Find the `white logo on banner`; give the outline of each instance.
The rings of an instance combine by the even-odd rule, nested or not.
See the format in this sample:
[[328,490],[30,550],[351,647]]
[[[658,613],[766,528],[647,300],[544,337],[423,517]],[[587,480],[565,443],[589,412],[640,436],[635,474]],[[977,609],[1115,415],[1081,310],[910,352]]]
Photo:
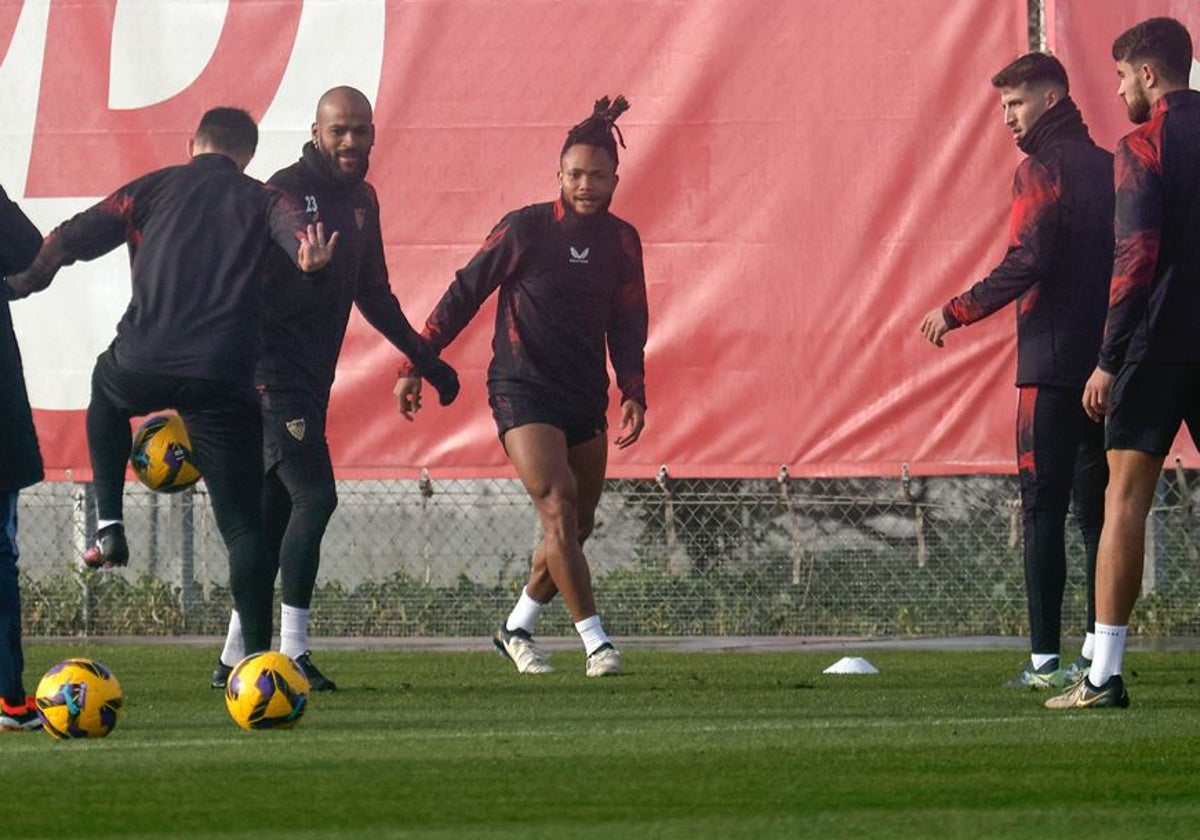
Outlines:
[[[372,102],[376,100],[382,72],[387,0],[340,2],[304,0],[289,58],[271,104],[260,121],[259,149],[247,172],[261,180],[296,159],[309,136],[317,95],[337,83],[360,88]],[[127,251],[120,247],[101,259],[62,270],[51,288],[11,308],[21,347],[30,399],[35,408],[62,410],[85,409],[88,400],[90,375],[95,358],[111,340],[129,298],[129,265]],[[229,1],[147,3],[141,0],[117,0],[113,19],[108,106],[115,110],[135,110],[159,103],[183,92],[197,80],[218,48],[230,6]],[[29,169],[51,2],[25,2],[8,48],[0,64],[0,125],[5,125],[6,141],[0,145],[0,183],[44,233],[102,197],[92,196],[25,199],[23,193]]]

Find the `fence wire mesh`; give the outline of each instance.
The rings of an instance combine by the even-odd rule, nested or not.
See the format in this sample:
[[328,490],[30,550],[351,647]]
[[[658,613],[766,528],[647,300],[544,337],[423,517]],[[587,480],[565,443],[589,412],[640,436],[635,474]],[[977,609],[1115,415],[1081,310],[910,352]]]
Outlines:
[[[655,480],[610,480],[586,548],[607,629],[618,635],[852,635],[856,636],[1024,634],[1028,631],[1021,556],[1021,517],[1015,476],[976,476],[901,480],[894,478],[732,480],[673,479],[664,473]],[[311,632],[328,636],[448,636],[488,634],[520,593],[539,532],[535,514],[519,482],[503,480],[339,482],[339,504],[324,541]],[[141,635],[224,634],[230,602],[226,556],[203,488],[168,497],[128,484],[125,494],[126,527],[133,557],[128,568],[107,573],[83,569],[77,560],[94,525],[90,488],[83,484],[45,483],[20,494],[20,539],[25,633],[41,635]],[[1135,631],[1154,635],[1200,635],[1200,589],[1192,509],[1200,489],[1195,472],[1164,471],[1147,532],[1143,595],[1134,617]],[[1064,609],[1064,632],[1081,636],[1086,621],[1081,540],[1068,527],[1068,586]],[[563,606],[545,613],[541,633],[569,633],[572,629]]]

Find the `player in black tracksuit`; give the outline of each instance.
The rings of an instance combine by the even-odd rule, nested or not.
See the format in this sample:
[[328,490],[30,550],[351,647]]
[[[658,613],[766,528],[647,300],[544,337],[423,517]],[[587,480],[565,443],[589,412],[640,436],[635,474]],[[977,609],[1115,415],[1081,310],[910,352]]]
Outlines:
[[[23,658],[17,536],[17,507],[19,490],[39,482],[43,476],[43,467],[24,379],[22,363],[6,294],[0,302],[0,729],[26,730],[39,728],[36,710],[26,694],[23,679]],[[34,260],[41,244],[41,234],[0,186],[0,274],[21,272]]]
[[[494,644],[523,673],[542,673],[552,669],[530,637],[541,608],[560,591],[584,643],[588,677],[620,673],[620,656],[606,636],[596,610],[589,569],[581,547],[591,530],[605,474],[608,385],[606,345],[621,393],[624,432],[614,440],[619,449],[636,442],[642,431],[646,406],[643,357],[648,321],[640,239],[635,228],[607,210],[618,179],[614,120],[628,106],[622,97],[611,103],[600,99],[593,116],[571,130],[560,154],[560,199],[511,212],[494,229],[479,252],[459,272],[426,323],[424,333],[439,350],[453,340],[497,288],[499,296],[488,381],[489,402],[506,452],[533,501],[543,527],[543,537],[534,554],[532,572],[516,608],[495,633]],[[420,385],[402,368],[397,390],[402,410],[416,409]]]
[[[312,664],[308,647],[309,611],[319,565],[321,540],[338,501],[325,430],[330,392],[352,305],[396,347],[418,361],[420,370],[438,390],[444,405],[452,401],[458,390],[457,375],[412,328],[390,287],[381,230],[379,204],[374,188],[365,181],[373,137],[372,110],[368,99],[354,88],[328,90],[319,100],[312,141],[305,143],[300,160],[272,175],[268,183],[303,205],[308,221],[339,232],[338,251],[322,271],[304,278],[281,253],[274,254],[267,277],[262,352],[255,375],[262,400],[265,475],[263,505],[268,551],[282,578],[281,652],[297,660],[307,673],[314,690],[333,690],[336,684]],[[223,687],[230,668],[244,655],[237,611],[231,617],[228,639],[212,678],[212,687]]]
[[192,161],[144,175],[58,227],[47,237],[31,269],[7,282],[19,296],[47,287],[60,266],[98,257],[125,243],[130,250],[133,294],[111,345],[99,356],[93,374],[87,429],[97,499],[98,531],[83,560],[96,568],[124,565],[129,558],[122,521],[122,494],[131,441],[130,417],[169,407],[177,409],[185,421],[230,559],[230,588],[242,621],[246,650],[256,652],[270,647],[273,570],[267,559],[261,518],[262,456],[261,420],[253,376],[259,348],[264,258],[276,246],[309,271],[327,263],[336,235],[326,245],[321,231],[309,227],[300,207],[286,195],[242,174],[257,145],[257,128],[247,113],[220,107],[204,114],[191,145]]
[[[1094,609],[1095,558],[1103,516],[1103,495],[1107,477],[1101,430],[1083,413],[1079,399],[1100,345],[1113,252],[1111,175],[1112,156],[1094,144],[1068,91],[1066,72],[1055,58],[1035,53],[1020,58],[993,78],[1020,149],[1028,155],[1015,174],[1010,245],[1004,259],[982,282],[927,315],[921,329],[938,345],[947,331],[975,322],[1016,302],[1019,400],[1017,423],[1017,446],[1024,528],[1024,559],[1031,637],[1032,659],[1011,685],[1049,687],[1077,677],[1090,663]],[[1089,636],[1080,659],[1063,672],[1059,667],[1062,602],[1066,576],[1064,524],[1071,503],[1085,546]]]

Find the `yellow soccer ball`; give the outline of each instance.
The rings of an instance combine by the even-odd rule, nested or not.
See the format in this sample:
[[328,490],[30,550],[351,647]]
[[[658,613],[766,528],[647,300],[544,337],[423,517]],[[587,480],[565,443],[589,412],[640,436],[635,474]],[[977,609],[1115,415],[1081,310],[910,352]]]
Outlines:
[[121,717],[123,705],[123,691],[118,681],[108,668],[98,661],[84,658],[75,658],[62,661],[51,668],[41,679],[36,690],[36,708],[45,732],[57,739],[105,737],[110,733]]
[[138,480],[151,490],[167,493],[179,492],[195,484],[202,477],[196,464],[190,440],[182,419],[176,414],[163,414],[150,417],[140,426],[134,437],[130,461]]
[[238,725],[247,730],[268,729],[291,729],[304,714],[310,689],[310,682],[304,671],[294,660],[279,652],[269,651],[248,656],[234,666],[227,680],[225,695],[228,712]]

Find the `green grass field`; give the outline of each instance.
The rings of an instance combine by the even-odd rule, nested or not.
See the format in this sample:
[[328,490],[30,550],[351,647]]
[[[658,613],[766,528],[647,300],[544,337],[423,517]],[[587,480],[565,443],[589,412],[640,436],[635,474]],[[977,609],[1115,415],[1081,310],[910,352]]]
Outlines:
[[535,838],[884,837],[1193,837],[1200,820],[1200,653],[1132,653],[1127,658],[1130,710],[1055,714],[1039,707],[1044,694],[999,688],[1021,663],[1019,652],[871,652],[879,676],[826,676],[820,671],[842,654],[670,653],[628,650],[622,677],[588,681],[578,652],[554,654],[557,674],[522,678],[491,652],[445,654],[350,651],[322,652],[318,661],[345,689],[313,697],[306,718],[293,732],[243,732],[228,719],[221,694],[206,687],[214,650],[191,647],[83,644],[26,646],[30,683],[50,664],[71,654],[98,657],[116,672],[126,692],[126,716],[108,739],[59,743],[40,733],[5,733],[0,739],[7,774],[0,800],[0,824],[12,839],[76,837],[322,838],[461,837]]

